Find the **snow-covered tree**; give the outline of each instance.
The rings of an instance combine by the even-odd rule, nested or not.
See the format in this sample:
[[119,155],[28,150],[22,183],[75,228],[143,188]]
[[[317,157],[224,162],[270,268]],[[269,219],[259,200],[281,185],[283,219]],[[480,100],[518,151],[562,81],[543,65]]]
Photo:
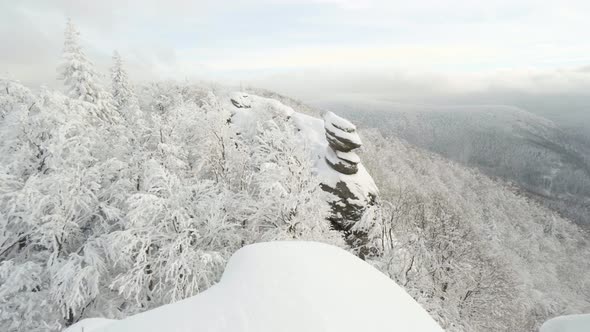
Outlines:
[[266,240],[285,239],[303,239],[342,244],[341,234],[330,229],[330,225],[326,221],[329,214],[329,208],[327,200],[329,194],[320,189],[319,179],[313,173],[312,162],[309,157],[310,154],[305,145],[305,141],[296,136],[296,128],[290,123],[277,119],[268,121],[259,125],[257,134],[254,138],[252,155],[256,171],[253,178],[253,182],[256,192],[256,211],[251,218],[253,230],[256,234],[262,234],[261,238]]
[[[116,105],[127,121],[112,121],[120,115],[111,107],[92,65],[80,48],[76,28],[68,21],[61,76],[68,88],[68,95],[46,90],[34,93],[17,82],[0,80],[0,331],[56,331],[86,317],[99,316],[117,318],[190,296],[216,283],[230,254],[245,244],[280,239],[314,240],[345,246],[341,234],[332,230],[326,220],[329,208],[307,148],[294,116],[287,116],[280,104],[248,103],[249,108],[240,110],[252,126],[240,126],[234,108],[205,86],[161,82],[138,87],[137,104],[120,58],[116,56],[112,76]],[[505,185],[396,140],[365,132],[364,163],[380,188],[380,199],[353,228],[365,234],[372,250],[366,258],[404,287],[449,331],[509,331],[532,330],[549,316],[566,311],[589,310],[590,281],[579,277],[590,272],[588,243],[581,230],[562,217],[526,199]],[[139,121],[126,115],[135,108]]]
[[[396,139],[386,139],[378,132],[363,132],[366,145],[363,159],[380,189],[380,202],[376,212],[380,235],[373,241],[380,249],[380,255],[372,258],[372,262],[401,285],[429,311],[447,331],[501,331],[534,330],[549,317],[566,311],[586,311],[589,305],[586,288],[588,283],[568,278],[582,273],[590,267],[582,257],[588,254],[588,246],[573,243],[587,243],[581,230],[568,221],[524,198],[504,184],[496,182],[476,172],[427,153]],[[560,229],[556,235],[554,226]]]
[[136,112],[138,108],[137,98],[134,92],[122,59],[120,55],[117,51],[114,51],[112,58],[113,64],[111,70],[111,91],[115,108],[122,113]]
[[[8,316],[0,317],[3,326],[13,326],[14,330],[46,330],[48,324],[54,327],[75,322],[94,301],[98,294],[98,282],[104,270],[101,260],[91,246],[108,225],[107,215],[117,207],[109,205],[118,201],[103,194],[111,193],[110,186],[119,183],[112,173],[106,172],[105,165],[112,162],[108,154],[115,149],[104,148],[101,138],[104,129],[91,114],[94,105],[45,90],[30,106],[15,107],[3,123],[0,132],[3,136],[1,168],[3,179],[0,192],[0,232],[7,239],[0,241],[0,262],[5,269],[2,277],[7,284],[0,291],[9,295],[0,304],[2,312],[11,312],[10,308],[24,306],[31,314],[15,324]],[[6,289],[18,275],[29,274],[19,293],[12,293]],[[40,320],[35,317],[41,311],[46,319]],[[7,91],[20,91],[12,85]],[[9,163],[3,158],[11,158]]]
[[155,160],[149,160],[143,174],[145,184],[141,191],[130,196],[127,201],[129,210],[121,221],[120,231],[116,231],[108,235],[108,255],[113,264],[119,267],[121,272],[113,281],[112,286],[120,292],[122,296],[144,307],[152,307],[182,299],[210,286],[218,280],[226,259],[232,250],[239,246],[239,238],[234,226],[228,221],[224,209],[224,193],[217,191],[213,182],[182,179],[177,175],[172,174]]
[[104,120],[113,121],[113,107],[111,97],[103,88],[99,82],[99,74],[95,71],[93,63],[88,58],[81,47],[79,37],[79,31],[70,19],[68,19],[64,35],[65,39],[61,65],[58,68],[58,79],[63,80],[67,90],[68,96],[72,98],[90,103],[96,106],[95,114]]

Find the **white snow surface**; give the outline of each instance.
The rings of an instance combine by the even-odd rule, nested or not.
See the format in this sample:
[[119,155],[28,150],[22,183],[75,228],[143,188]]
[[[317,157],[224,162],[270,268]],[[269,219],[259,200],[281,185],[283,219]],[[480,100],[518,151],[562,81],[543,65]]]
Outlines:
[[590,314],[583,314],[579,315],[575,315],[561,316],[548,320],[540,327],[540,332],[586,332],[590,331]]
[[[254,135],[256,131],[256,126],[260,119],[269,117],[276,118],[290,119],[300,131],[299,134],[303,143],[309,147],[311,155],[317,174],[323,183],[334,188],[339,181],[345,182],[350,190],[358,199],[358,203],[362,204],[368,200],[370,195],[375,195],[379,192],[372,178],[362,164],[357,165],[359,169],[356,174],[348,175],[342,174],[334,170],[326,163],[325,158],[327,151],[328,143],[325,136],[324,120],[298,112],[276,100],[253,95],[246,95],[241,93],[240,98],[249,100],[250,108],[237,108],[228,99],[223,105],[232,111],[232,123],[238,127],[243,135]],[[348,133],[330,125],[332,130],[352,141],[362,143],[357,133]],[[348,120],[332,115],[342,121],[338,124],[355,127]],[[347,157],[354,159],[354,157],[347,155]]]
[[235,92],[230,95],[230,99],[236,102],[240,107],[247,108],[251,107],[251,103],[249,97],[249,95],[241,92]]
[[64,332],[87,332],[96,331],[103,327],[104,327],[118,321],[116,320],[101,318],[87,318],[73,325],[65,330]]
[[356,126],[349,121],[339,116],[332,112],[328,111],[324,116],[324,120],[337,128],[346,132],[351,133],[356,131]]
[[[443,331],[419,304],[412,299],[400,286],[368,264],[355,256],[339,248],[320,243],[292,241],[261,243],[244,247],[235,253],[230,260],[220,282],[206,291],[193,297],[102,326],[85,328],[83,332],[128,332],[132,331],[153,332],[159,331],[194,332],[214,331],[221,332],[321,332],[395,331],[412,332],[439,332]],[[85,320],[70,327],[66,332],[81,332]]]

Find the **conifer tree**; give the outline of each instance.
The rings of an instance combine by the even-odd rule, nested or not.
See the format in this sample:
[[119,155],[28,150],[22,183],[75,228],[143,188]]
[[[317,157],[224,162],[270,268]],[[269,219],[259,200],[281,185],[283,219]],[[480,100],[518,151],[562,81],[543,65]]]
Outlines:
[[124,67],[123,61],[120,54],[115,50],[112,57],[113,63],[111,70],[112,85],[111,89],[115,108],[121,113],[137,108],[137,101],[136,96],[129,81],[127,73]]
[[81,46],[79,38],[80,34],[78,30],[71,20],[72,19],[68,19],[64,35],[65,39],[62,57],[62,61],[58,68],[58,78],[64,82],[69,97],[94,104],[96,107],[96,115],[105,120],[113,120],[112,109],[113,108],[110,95],[103,89],[99,82],[99,76],[94,68],[94,64],[88,59]]

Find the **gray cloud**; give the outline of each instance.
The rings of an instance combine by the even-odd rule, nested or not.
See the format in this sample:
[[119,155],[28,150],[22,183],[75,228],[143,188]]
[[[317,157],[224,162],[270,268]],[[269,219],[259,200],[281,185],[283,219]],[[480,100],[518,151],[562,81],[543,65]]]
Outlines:
[[396,103],[412,105],[513,105],[543,116],[565,126],[584,126],[590,129],[590,71],[585,67],[577,67],[569,69],[550,69],[530,71],[520,71],[494,72],[478,75],[451,73],[441,74],[410,73],[406,71],[392,72],[312,71],[270,76],[265,79],[249,81],[249,85],[269,89],[299,98],[308,103],[318,105],[349,100],[363,101],[384,100]]
[[18,79],[29,85],[57,85],[55,69],[60,59],[65,18],[71,17],[81,29],[84,49],[100,71],[106,74],[112,51],[116,48],[125,58],[132,78],[138,81],[156,79],[205,79],[237,84],[241,82],[271,89],[310,101],[351,95],[387,99],[410,103],[510,103],[550,114],[568,111],[572,114],[590,113],[587,108],[590,91],[590,47],[584,42],[589,26],[585,13],[590,9],[590,2],[577,0],[541,3],[535,0],[503,0],[481,3],[465,0],[440,1],[330,0],[254,0],[240,1],[134,0],[126,2],[112,0],[96,1],[61,0],[47,1],[20,0],[0,2],[0,75]]

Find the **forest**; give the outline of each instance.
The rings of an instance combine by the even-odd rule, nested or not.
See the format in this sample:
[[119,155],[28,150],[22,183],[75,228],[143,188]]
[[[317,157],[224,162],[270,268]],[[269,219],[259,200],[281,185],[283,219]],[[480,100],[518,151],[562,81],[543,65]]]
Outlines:
[[325,108],[341,110],[342,114],[365,126],[378,128],[385,136],[402,138],[415,145],[466,166],[476,168],[488,176],[513,183],[526,195],[587,229],[590,224],[590,157],[588,129],[584,127],[578,128],[566,127],[518,107],[499,105],[446,106],[428,105],[398,105],[385,100],[377,102],[347,100],[322,103]]
[[[335,245],[359,255],[399,284],[430,313],[446,331],[533,331],[552,316],[590,311],[590,270],[588,233],[576,223],[532,198],[511,182],[489,176],[369,126],[360,127],[360,159],[379,190],[375,201],[363,208],[362,217],[345,233],[330,223],[333,195],[321,189],[322,174],[308,138],[308,124],[294,121],[296,113],[319,118],[321,112],[289,98],[253,89],[240,93],[260,102],[247,110],[257,115],[240,128],[230,101],[234,88],[207,84],[170,81],[134,84],[128,75],[123,57],[115,52],[108,80],[104,80],[84,51],[75,25],[68,21],[62,61],[57,70],[64,90],[31,89],[14,80],[0,79],[0,326],[2,331],[59,331],[87,317],[122,318],[195,295],[217,282],[231,254],[247,244],[278,240],[311,240]],[[566,177],[554,186],[585,195],[587,186],[576,186]],[[362,233],[361,243],[350,238]]]

